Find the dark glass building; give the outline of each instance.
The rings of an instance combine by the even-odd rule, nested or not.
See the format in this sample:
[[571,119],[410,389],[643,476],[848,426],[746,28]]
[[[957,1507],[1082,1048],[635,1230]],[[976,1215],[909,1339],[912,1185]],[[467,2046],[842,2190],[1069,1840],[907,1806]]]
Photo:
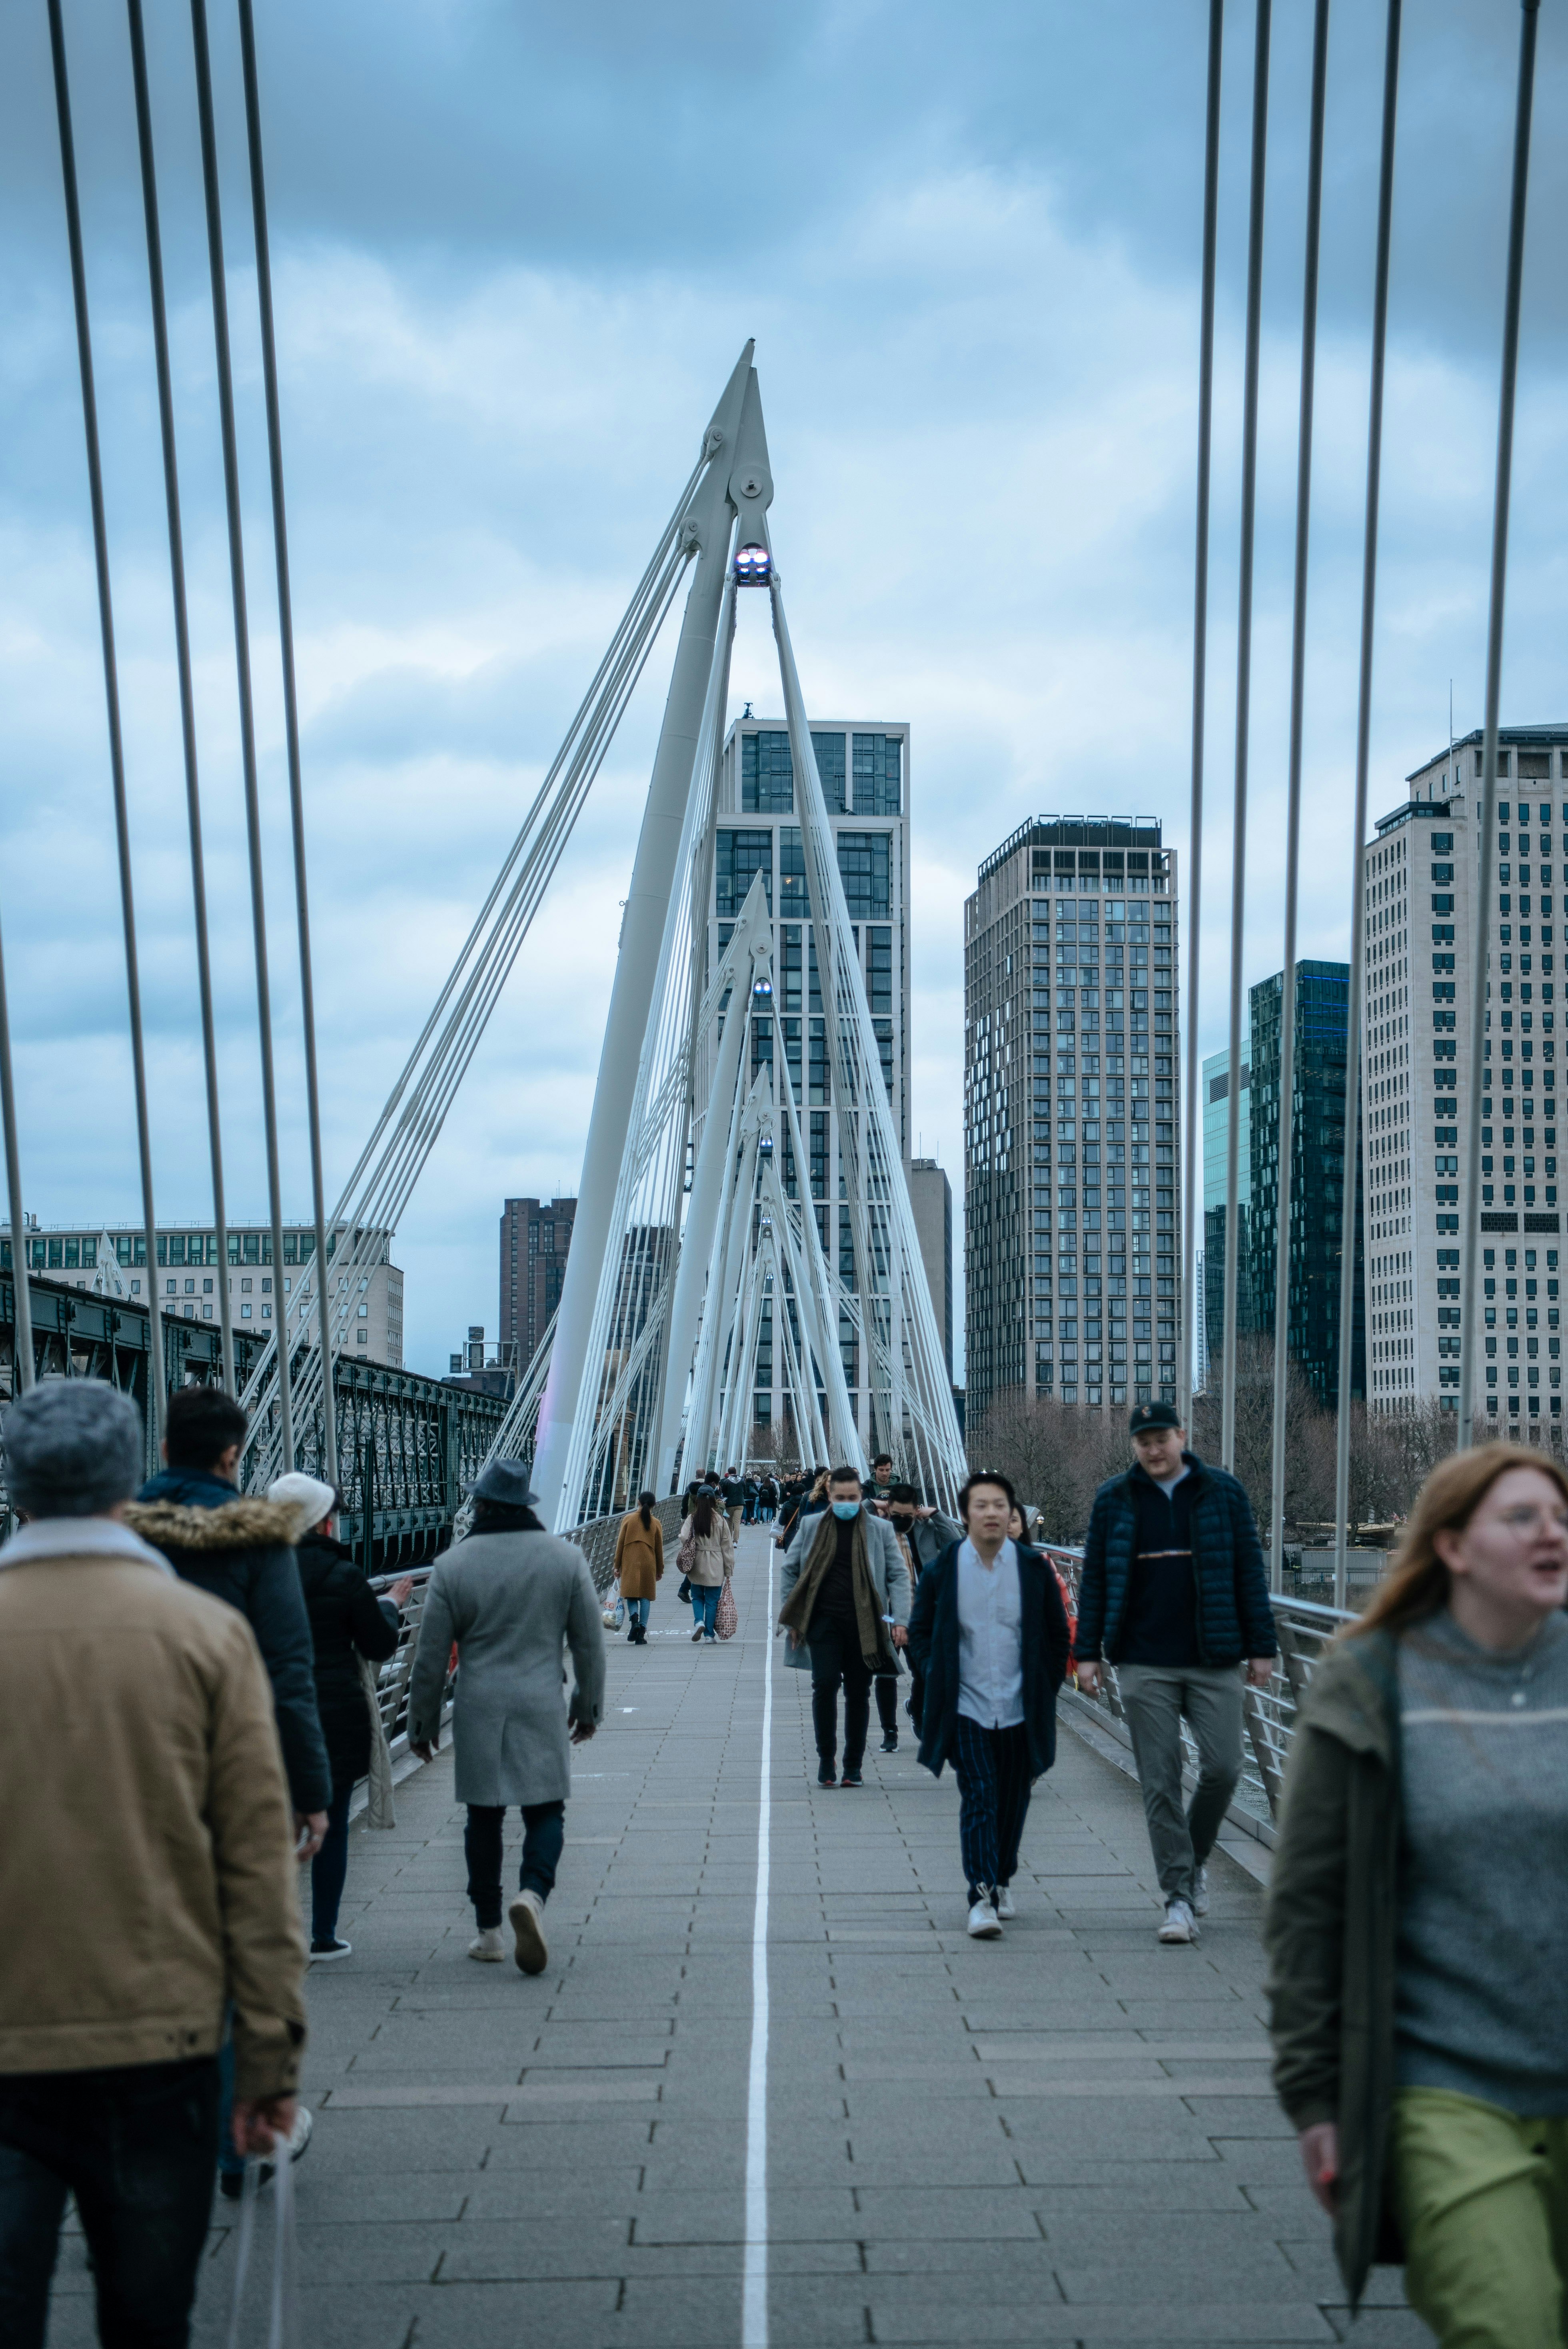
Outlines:
[[[1295,1064],[1290,1123],[1292,1159],[1287,1352],[1302,1366],[1321,1402],[1332,1406],[1337,1399],[1349,969],[1345,964],[1301,960],[1296,966]],[[1252,1302],[1256,1328],[1272,1336],[1274,1321],[1280,1160],[1284,973],[1251,988],[1250,1240]],[[1351,1392],[1358,1400],[1366,1395],[1366,1339],[1360,1134],[1357,1149]]]

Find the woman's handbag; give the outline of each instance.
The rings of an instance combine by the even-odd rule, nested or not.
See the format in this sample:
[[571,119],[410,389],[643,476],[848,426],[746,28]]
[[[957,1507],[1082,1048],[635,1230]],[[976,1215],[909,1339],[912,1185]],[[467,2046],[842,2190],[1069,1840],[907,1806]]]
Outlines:
[[738,1629],[738,1614],[731,1578],[725,1577],[716,1611],[716,1629],[719,1640],[726,1640],[734,1636]]
[[376,1829],[394,1829],[397,1824],[393,1791],[392,1764],[380,1702],[379,1670],[361,1655],[356,1659],[370,1719],[370,1741],[366,1826]]

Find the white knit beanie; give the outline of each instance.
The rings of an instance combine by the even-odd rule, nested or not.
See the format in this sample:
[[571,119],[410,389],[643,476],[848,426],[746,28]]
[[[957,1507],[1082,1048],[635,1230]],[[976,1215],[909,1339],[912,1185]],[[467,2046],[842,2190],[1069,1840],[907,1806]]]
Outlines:
[[267,1489],[267,1499],[289,1508],[294,1516],[294,1540],[298,1540],[334,1511],[337,1505],[335,1486],[301,1472],[292,1472],[276,1479]]

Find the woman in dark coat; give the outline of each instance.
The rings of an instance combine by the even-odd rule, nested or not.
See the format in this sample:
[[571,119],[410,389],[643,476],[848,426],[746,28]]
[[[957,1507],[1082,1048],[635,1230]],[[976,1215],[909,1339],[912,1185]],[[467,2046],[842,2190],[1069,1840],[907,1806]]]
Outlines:
[[358,1659],[378,1665],[397,1653],[403,1609],[412,1589],[411,1577],[401,1577],[378,1599],[348,1547],[331,1537],[332,1516],[339,1498],[332,1486],[297,1473],[276,1481],[267,1497],[294,1507],[300,1528],[295,1555],[314,1643],[317,1708],[333,1776],[326,1837],[312,1864],[312,1961],[322,1961],[348,1956],[352,1944],[337,1937],[336,1926],[346,1874],[349,1807],[355,1785],[371,1768],[372,1723]]

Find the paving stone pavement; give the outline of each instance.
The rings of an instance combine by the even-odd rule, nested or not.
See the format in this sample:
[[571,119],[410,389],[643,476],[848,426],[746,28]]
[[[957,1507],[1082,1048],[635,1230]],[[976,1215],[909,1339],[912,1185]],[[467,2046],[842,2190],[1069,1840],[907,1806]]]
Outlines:
[[[1300,2179],[1295,2142],[1267,2085],[1257,1884],[1222,1857],[1201,1947],[1159,1947],[1154,1885],[1136,1787],[1070,1733],[1032,1805],[1013,1925],[999,1944],[967,1940],[954,1783],[918,1769],[906,1722],[896,1755],[870,1752],[861,1792],[817,1790],[806,1675],[786,1670],[777,1643],[772,1667],[767,2298],[769,2349],[825,2349],[834,2344],[1297,2344],[1352,2337],[1326,2226]],[[311,1973],[307,2092],[316,2135],[296,2178],[302,2349],[463,2349],[558,2339],[576,2349],[741,2349],[747,2128],[769,1547],[758,1530],[741,1537],[738,1637],[697,1650],[667,1575],[645,1648],[612,1638],[606,1721],[578,1755],[544,1975],[474,1963],[449,1752],[399,1787],[394,1833],[355,1832],[343,1927],[354,1957]],[[218,2203],[194,2335],[204,2349],[225,2340],[235,2251],[232,2209]],[[67,2239],[56,2287],[52,2349],[87,2349],[94,2332],[80,2239]],[[1431,2338],[1381,2273],[1352,2336],[1365,2349],[1412,2349]],[[267,2337],[260,2289],[249,2306],[245,2348]]]

